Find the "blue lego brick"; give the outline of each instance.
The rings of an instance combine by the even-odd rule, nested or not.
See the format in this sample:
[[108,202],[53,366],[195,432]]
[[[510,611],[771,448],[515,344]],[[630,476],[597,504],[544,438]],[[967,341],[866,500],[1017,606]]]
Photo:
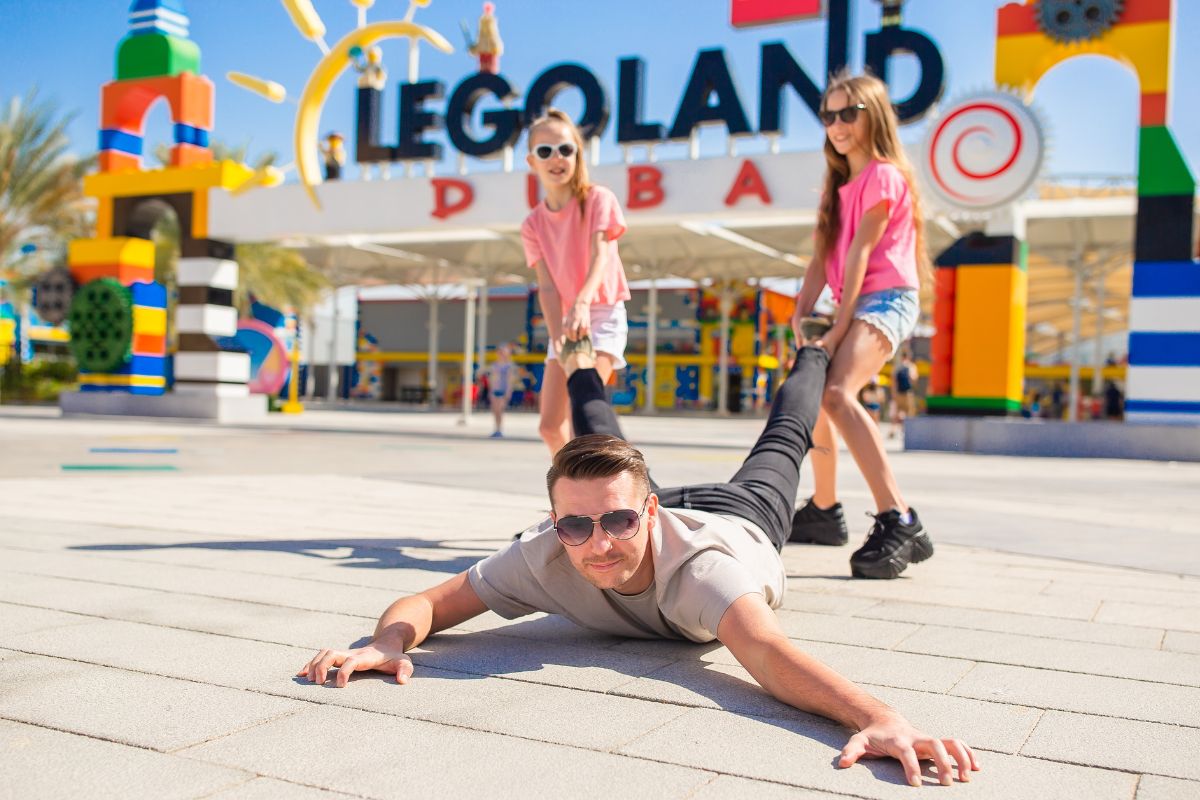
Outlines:
[[1200,415],[1200,402],[1182,401],[1163,401],[1128,399],[1125,404],[1126,413],[1156,413],[1185,414],[1190,413]]
[[99,150],[113,150],[138,156],[142,156],[143,146],[143,137],[139,136],[117,129],[101,129],[99,135]]
[[174,123],[174,141],[178,144],[189,144],[201,147],[209,147],[209,131],[199,128],[180,123]]
[[1134,265],[1132,293],[1132,297],[1185,297],[1200,296],[1200,261],[1162,261],[1158,262],[1136,261]]
[[167,308],[167,303],[166,287],[156,282],[139,282],[129,285],[133,305],[152,308]]
[[1131,332],[1129,338],[1129,365],[1136,366],[1200,367],[1200,333],[1180,332]]

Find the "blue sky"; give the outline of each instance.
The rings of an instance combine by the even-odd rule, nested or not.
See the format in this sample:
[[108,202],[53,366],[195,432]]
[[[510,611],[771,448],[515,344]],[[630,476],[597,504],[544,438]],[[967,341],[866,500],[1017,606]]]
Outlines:
[[[825,25],[819,20],[736,31],[728,24],[729,0],[608,0],[600,2],[529,0],[497,0],[500,27],[506,48],[501,71],[520,91],[548,65],[571,60],[588,66],[608,89],[614,118],[604,139],[603,160],[616,160],[615,119],[617,60],[635,54],[647,61],[646,116],[669,125],[699,49],[724,47],[750,120],[756,119],[759,48],[764,41],[782,41],[815,79],[824,71]],[[99,86],[112,77],[115,47],[126,31],[129,0],[0,0],[0,99],[22,94],[35,84],[42,95],[79,114],[70,129],[74,149],[93,151],[97,141]],[[284,162],[292,161],[293,104],[273,105],[226,82],[225,72],[237,70],[277,80],[296,97],[321,53],[297,33],[277,0],[188,0],[192,36],[202,47],[204,71],[217,85],[216,136],[231,143],[248,142],[252,153],[275,150]],[[1136,169],[1137,84],[1132,72],[1104,58],[1081,58],[1056,68],[1042,81],[1035,99],[1052,136],[1049,171],[1054,174],[1133,175]],[[995,0],[909,0],[905,8],[905,26],[921,29],[939,45],[947,65],[946,101],[991,86]],[[1173,132],[1194,170],[1200,169],[1200,108],[1184,99],[1197,96],[1187,80],[1200,73],[1200,50],[1186,45],[1200,35],[1200,2],[1178,2],[1171,123]],[[458,49],[452,56],[423,49],[421,77],[442,79],[449,91],[475,67],[463,50],[460,19],[474,25],[481,7],[479,0],[434,0],[416,19],[444,34]],[[326,104],[320,130],[338,129],[352,138],[354,123],[353,78],[345,75]],[[822,131],[793,98],[783,149],[810,150],[820,146]],[[405,74],[405,43],[384,43],[384,59],[391,72],[386,96],[385,140],[393,138],[397,81]],[[865,32],[879,27],[879,9],[875,0],[854,0],[851,63],[862,65]],[[357,13],[348,0],[313,0],[333,40],[353,29]],[[168,114],[161,104],[152,111],[146,135],[149,141],[168,141]],[[369,18],[373,21],[402,17],[407,0],[377,0]],[[906,95],[915,82],[915,70],[898,60],[892,82],[894,94]],[[723,132],[707,130],[701,139],[705,153],[721,152]],[[906,140],[920,140],[923,122],[905,128]],[[564,94],[561,105],[575,111],[579,102]],[[744,145],[742,152],[762,150],[762,141]],[[444,132],[428,134],[429,139],[446,143]]]

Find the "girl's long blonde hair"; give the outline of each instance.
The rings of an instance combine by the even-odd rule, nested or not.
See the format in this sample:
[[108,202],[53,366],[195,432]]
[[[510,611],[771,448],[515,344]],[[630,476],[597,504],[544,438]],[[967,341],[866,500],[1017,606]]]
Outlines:
[[585,215],[585,202],[591,187],[584,152],[584,146],[581,134],[574,122],[568,114],[556,108],[548,108],[545,113],[537,118],[530,124],[527,137],[528,150],[532,153],[533,145],[532,141],[534,131],[539,127],[552,123],[558,123],[567,129],[576,148],[575,167],[570,183],[572,194],[577,199],[581,216]]
[[[867,144],[872,158],[889,162],[900,170],[908,186],[911,202],[911,212],[916,238],[916,255],[919,273],[924,284],[930,279],[931,267],[925,243],[924,221],[918,188],[914,179],[913,170],[898,136],[898,121],[885,84],[873,75],[852,76],[844,70],[832,76],[822,98],[821,109],[826,110],[829,96],[838,91],[846,94],[849,105],[864,104],[867,123]],[[838,189],[849,181],[850,168],[848,159],[836,151],[827,136],[823,147],[827,168],[819,210],[816,232],[816,252],[822,259],[835,246],[840,232],[840,199]]]

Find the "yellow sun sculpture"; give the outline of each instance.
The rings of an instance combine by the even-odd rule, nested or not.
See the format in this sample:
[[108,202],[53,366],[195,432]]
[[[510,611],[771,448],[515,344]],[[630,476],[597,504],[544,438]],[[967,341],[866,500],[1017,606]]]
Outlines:
[[[281,0],[299,33],[319,46],[324,55],[309,77],[299,99],[294,128],[295,165],[301,182],[314,205],[320,210],[321,206],[314,187],[321,182],[318,148],[318,130],[321,112],[329,91],[340,75],[355,62],[351,51],[360,52],[385,39],[409,38],[414,49],[422,39],[445,54],[453,53],[454,47],[435,30],[411,22],[417,7],[427,7],[431,0],[411,0],[404,20],[366,24],[366,10],[373,6],[374,0],[349,0],[359,10],[359,26],[330,48],[324,40],[326,29],[310,0]],[[228,73],[230,81],[273,102],[283,102],[287,92],[277,83],[241,73]],[[276,185],[282,173],[277,172],[266,180],[246,182],[258,186]]]

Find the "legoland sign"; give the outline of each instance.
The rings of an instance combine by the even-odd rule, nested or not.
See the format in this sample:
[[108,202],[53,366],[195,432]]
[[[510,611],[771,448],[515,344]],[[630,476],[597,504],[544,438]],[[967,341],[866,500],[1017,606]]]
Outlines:
[[[397,138],[393,144],[382,143],[379,88],[359,88],[355,159],[362,164],[440,159],[444,146],[427,138],[429,133],[443,128],[451,146],[461,154],[486,159],[515,144],[524,128],[566,90],[581,93],[583,110],[577,121],[585,138],[605,136],[612,118],[610,99],[599,77],[584,65],[560,62],[545,69],[530,84],[519,107],[520,93],[504,75],[481,71],[462,80],[449,93],[443,114],[428,105],[447,96],[446,84],[438,79],[400,84]],[[643,107],[647,63],[638,55],[619,59],[617,67],[616,142],[623,145],[685,141],[702,125],[723,125],[732,137],[783,134],[785,96],[794,93],[816,115],[823,90],[782,42],[766,42],[760,48],[757,91],[758,116],[752,125],[723,48],[699,50],[672,119],[648,119]],[[893,55],[914,56],[921,76],[914,92],[896,105],[902,123],[916,121],[939,99],[944,87],[944,63],[937,45],[923,33],[900,25],[898,3],[884,3],[883,27],[865,35],[865,64],[886,82]],[[737,27],[820,16],[820,0],[732,0],[731,22]],[[848,63],[850,0],[826,0],[827,54],[824,75],[835,73]],[[482,131],[472,130],[473,114],[486,99],[494,105],[482,111]]]

